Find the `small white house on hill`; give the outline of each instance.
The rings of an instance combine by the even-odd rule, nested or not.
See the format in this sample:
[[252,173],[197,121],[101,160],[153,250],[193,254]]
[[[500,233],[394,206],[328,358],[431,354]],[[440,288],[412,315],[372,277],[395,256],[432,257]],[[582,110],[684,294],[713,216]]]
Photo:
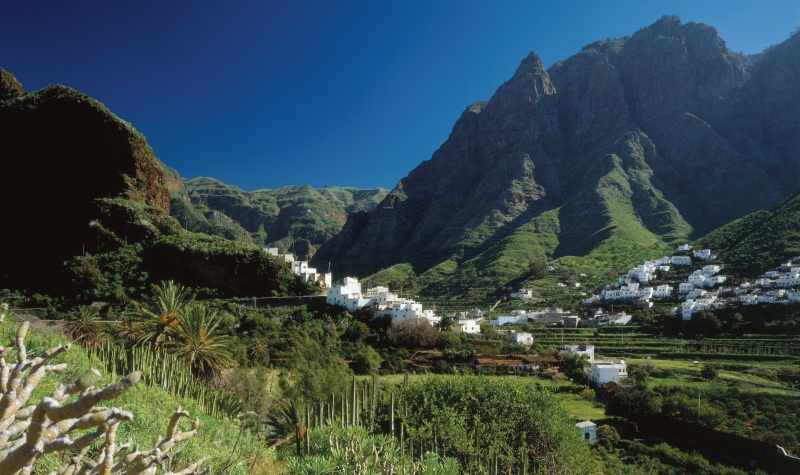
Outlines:
[[596,385],[607,383],[611,381],[618,384],[621,378],[627,378],[627,366],[623,359],[618,363],[611,361],[596,361],[592,363],[589,374],[589,378],[590,384]]
[[596,424],[592,422],[587,420],[576,423],[575,425],[581,432],[581,438],[592,443],[596,442]]
[[480,333],[480,326],[476,320],[472,319],[462,319],[456,323],[451,326],[451,331],[456,334],[476,334]]
[[517,333],[513,333],[509,335],[510,339],[515,343],[519,345],[525,346],[529,346],[533,345],[533,338],[532,334],[524,332]]

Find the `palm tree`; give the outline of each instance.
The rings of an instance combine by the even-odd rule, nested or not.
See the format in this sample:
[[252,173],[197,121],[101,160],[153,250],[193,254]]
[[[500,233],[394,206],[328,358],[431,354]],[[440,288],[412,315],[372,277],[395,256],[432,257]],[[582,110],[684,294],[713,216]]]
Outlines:
[[194,301],[194,297],[189,289],[171,280],[151,285],[151,295],[148,301],[141,303],[136,303],[134,310],[130,313],[139,323],[139,329],[141,333],[137,335],[136,345],[149,344],[158,347],[174,339],[176,330],[184,313]]
[[296,403],[293,399],[286,399],[270,410],[265,421],[270,430],[267,438],[269,445],[276,446],[294,442],[297,444],[297,454],[300,455],[300,443],[304,438],[306,432],[306,428],[303,423],[303,416],[304,408]]
[[233,337],[222,333],[219,328],[220,320],[217,312],[199,304],[194,304],[184,313],[183,317],[178,320],[178,324],[173,333],[174,337],[165,345],[169,352],[173,354],[190,365],[195,374],[204,377],[211,377],[219,375],[220,371],[235,364],[233,351],[236,341]]
[[260,341],[256,341],[252,343],[248,349],[248,355],[251,361],[256,364],[261,365],[265,365],[269,360],[269,351],[267,345]]
[[125,341],[128,346],[135,344],[142,335],[143,331],[142,324],[135,315],[127,314],[120,317],[120,318],[116,323],[113,329],[113,334],[117,339]]
[[71,336],[75,342],[83,346],[92,346],[97,347],[102,343],[105,333],[103,324],[100,320],[100,316],[98,312],[95,308],[85,305],[81,305],[69,312],[65,321],[64,328]]

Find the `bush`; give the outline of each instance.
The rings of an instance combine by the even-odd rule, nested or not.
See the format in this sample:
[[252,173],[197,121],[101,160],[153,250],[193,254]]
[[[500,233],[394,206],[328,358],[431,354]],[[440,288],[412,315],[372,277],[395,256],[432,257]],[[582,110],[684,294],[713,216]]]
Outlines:
[[431,325],[425,320],[410,320],[404,321],[393,322],[388,332],[389,337],[395,344],[409,348],[432,348],[436,343],[440,335],[440,331]]
[[353,356],[352,368],[356,374],[367,375],[376,374],[380,368],[383,359],[371,346],[367,345],[360,348]]
[[714,380],[719,376],[719,371],[717,365],[710,363],[704,363],[701,371],[701,375],[703,379],[710,380]]

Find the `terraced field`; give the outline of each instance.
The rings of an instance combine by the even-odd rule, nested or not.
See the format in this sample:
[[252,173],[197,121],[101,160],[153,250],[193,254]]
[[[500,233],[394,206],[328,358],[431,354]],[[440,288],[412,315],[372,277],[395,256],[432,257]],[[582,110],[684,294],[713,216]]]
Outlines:
[[588,329],[581,328],[575,329],[548,328],[532,332],[535,341],[547,347],[558,347],[565,343],[590,343],[595,345],[595,353],[605,357],[626,358],[684,359],[689,360],[746,362],[755,364],[766,363],[773,365],[787,365],[800,363],[800,348],[795,335],[749,335],[744,338],[709,338],[698,340],[656,337],[649,334],[639,332],[636,327]]

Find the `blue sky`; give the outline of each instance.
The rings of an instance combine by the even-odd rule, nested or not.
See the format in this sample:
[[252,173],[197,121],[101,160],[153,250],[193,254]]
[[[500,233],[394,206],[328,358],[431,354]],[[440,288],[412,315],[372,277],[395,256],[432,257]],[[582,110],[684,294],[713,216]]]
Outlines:
[[0,66],[13,72],[28,92],[52,84],[64,84],[91,95],[144,134],[158,157],[186,177],[211,176],[248,190],[296,184],[390,188],[443,144],[460,113],[471,103],[486,99],[511,76],[528,51],[535,51],[547,66],[578,52],[581,47],[596,40],[629,35],[657,20],[662,14],[677,14],[683,20],[713,25],[732,50],[753,54],[785,39],[800,23],[800,1],[689,1],[468,1],[304,1],[107,1],[75,0],[68,2],[31,0],[4,6],[0,19]]

